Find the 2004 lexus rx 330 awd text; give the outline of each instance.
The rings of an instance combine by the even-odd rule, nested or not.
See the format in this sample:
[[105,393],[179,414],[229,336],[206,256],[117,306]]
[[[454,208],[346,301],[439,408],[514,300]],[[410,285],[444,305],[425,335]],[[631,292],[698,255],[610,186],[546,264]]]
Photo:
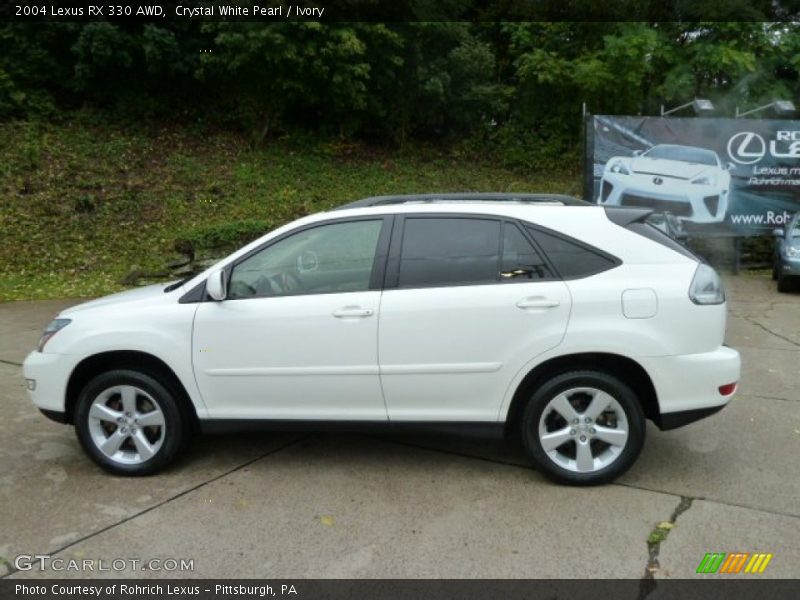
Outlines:
[[648,210],[600,207],[562,196],[484,194],[376,197],[301,219],[263,236],[189,281],[141,288],[88,302],[64,311],[46,327],[38,347],[25,361],[24,373],[32,400],[48,417],[74,425],[82,447],[97,464],[119,474],[149,474],[167,465],[194,431],[221,431],[247,427],[313,429],[325,426],[518,434],[535,466],[559,481],[575,484],[606,483],[629,468],[643,448],[646,418],[665,430],[689,423],[721,409],[733,396],[740,373],[740,355],[723,344],[727,303],[716,271],[646,222]]

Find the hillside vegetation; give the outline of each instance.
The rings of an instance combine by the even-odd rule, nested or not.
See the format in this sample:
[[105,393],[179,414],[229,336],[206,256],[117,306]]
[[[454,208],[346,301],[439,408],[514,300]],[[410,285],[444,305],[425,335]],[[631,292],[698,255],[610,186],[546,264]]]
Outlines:
[[496,191],[580,193],[578,165],[562,173],[512,171],[453,149],[407,146],[401,151],[342,142],[318,142],[289,138],[273,140],[256,149],[244,138],[229,134],[188,133],[185,129],[151,129],[139,131],[94,121],[90,115],[82,115],[62,124],[18,121],[0,124],[0,301],[101,295],[124,288],[123,279],[133,271],[160,271],[176,254],[175,245],[189,242],[200,255],[219,254],[299,216],[323,210],[365,196],[381,194],[468,191]]

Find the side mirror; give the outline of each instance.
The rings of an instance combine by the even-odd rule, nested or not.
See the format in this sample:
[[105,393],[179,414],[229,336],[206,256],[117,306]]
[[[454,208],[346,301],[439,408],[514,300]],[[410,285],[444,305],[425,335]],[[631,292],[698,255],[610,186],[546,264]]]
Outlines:
[[632,154],[632,156],[637,157],[641,155],[642,153],[642,151],[640,150],[634,150]]
[[783,238],[784,236],[784,232],[782,228],[774,228],[772,234],[773,232],[773,237],[779,238]]
[[226,299],[227,293],[226,279],[224,270],[219,269],[212,272],[209,276],[206,282],[206,291],[211,298],[216,301],[221,301]]
[[726,170],[729,171],[733,171],[736,169],[736,165],[734,163],[730,162],[729,161],[726,165]]

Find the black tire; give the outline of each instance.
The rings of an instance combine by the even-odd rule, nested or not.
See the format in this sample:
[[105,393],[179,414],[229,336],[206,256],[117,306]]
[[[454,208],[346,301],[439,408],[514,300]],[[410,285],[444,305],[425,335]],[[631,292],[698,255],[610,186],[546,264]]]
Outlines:
[[[552,479],[561,483],[572,485],[596,485],[609,482],[618,477],[629,469],[639,456],[645,439],[645,422],[641,404],[631,388],[618,378],[602,371],[586,370],[577,370],[559,374],[551,378],[534,390],[524,410],[521,422],[521,437],[526,451],[536,468]],[[580,387],[595,388],[612,396],[620,406],[628,423],[628,437],[622,450],[613,462],[603,468],[589,472],[579,472],[570,470],[558,464],[550,458],[543,448],[539,437],[539,425],[541,417],[549,402],[563,392]]]
[[793,282],[792,278],[784,276],[783,273],[779,273],[777,279],[777,291],[783,293],[787,293],[793,291]]
[[[164,385],[150,375],[134,370],[120,369],[106,372],[95,377],[85,386],[78,397],[74,419],[76,434],[84,450],[94,462],[108,471],[117,474],[132,476],[137,476],[153,474],[162,469],[171,462],[188,437],[188,424],[173,393]],[[102,393],[113,386],[133,386],[149,394],[157,403],[163,415],[164,425],[162,432],[163,440],[157,452],[150,459],[134,464],[127,464],[113,460],[102,452],[91,436],[89,412],[95,399]]]

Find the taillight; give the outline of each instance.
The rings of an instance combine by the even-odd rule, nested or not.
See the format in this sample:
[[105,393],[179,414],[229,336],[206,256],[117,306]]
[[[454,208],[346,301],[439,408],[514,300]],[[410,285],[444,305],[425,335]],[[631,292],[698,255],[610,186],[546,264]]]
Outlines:
[[737,386],[736,382],[723,385],[718,388],[720,395],[724,396],[728,396],[733,394],[736,390]]
[[695,304],[702,305],[717,305],[725,302],[725,292],[721,280],[715,270],[707,264],[700,263],[697,268],[689,289],[689,297]]

